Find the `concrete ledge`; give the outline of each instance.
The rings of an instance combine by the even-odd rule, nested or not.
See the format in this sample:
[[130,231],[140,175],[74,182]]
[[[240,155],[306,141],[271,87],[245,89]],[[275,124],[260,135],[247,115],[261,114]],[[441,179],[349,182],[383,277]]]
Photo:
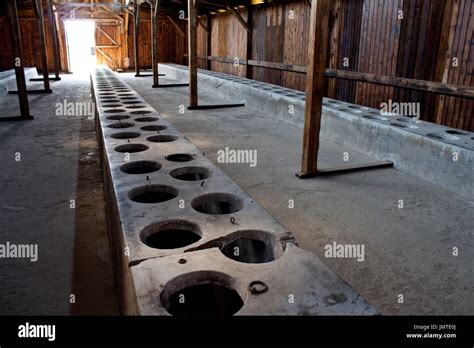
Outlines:
[[[394,162],[395,168],[439,186],[472,202],[474,201],[474,133],[450,128],[423,121],[413,122],[412,118],[397,116],[382,116],[379,110],[325,98],[324,102],[321,135],[341,145],[351,148],[380,160],[389,160]],[[304,113],[305,93],[291,89],[216,72],[200,70],[198,75],[200,86],[209,90],[221,97],[230,99],[234,102],[243,102],[249,107],[266,113],[302,129],[304,122]],[[188,81],[188,67],[172,64],[160,64],[160,71],[166,73],[167,77],[182,81]]]
[[[12,69],[6,71],[0,72],[0,90],[4,92],[7,92],[11,90],[17,90],[15,71],[16,70]],[[28,82],[30,78],[37,76],[36,72],[36,68],[24,68],[25,76],[25,81]]]
[[[93,92],[97,108],[97,133],[101,144],[108,217],[117,268],[116,275],[121,291],[120,297],[123,314],[193,315],[203,312],[210,314],[319,314],[364,315],[376,314],[376,310],[368,304],[340,278],[326,267],[316,256],[298,248],[292,234],[288,231],[218,168],[213,165],[201,152],[134,91],[107,68],[97,68],[91,77]],[[182,295],[188,300],[181,304]]]

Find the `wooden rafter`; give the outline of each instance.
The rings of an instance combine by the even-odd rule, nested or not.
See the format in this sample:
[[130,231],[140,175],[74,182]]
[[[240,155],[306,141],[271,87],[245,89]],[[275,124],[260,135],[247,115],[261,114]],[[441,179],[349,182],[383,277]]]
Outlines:
[[228,0],[225,0],[226,6],[229,11],[233,14],[244,28],[250,33],[252,32],[252,28],[249,25],[242,17],[240,13],[232,6]]
[[186,37],[186,35],[184,31],[182,29],[178,24],[171,16],[167,15],[167,19],[170,21],[177,31],[182,37]]
[[203,30],[208,34],[209,34],[209,30],[205,24],[203,23],[201,18],[198,18],[198,25],[200,25]]

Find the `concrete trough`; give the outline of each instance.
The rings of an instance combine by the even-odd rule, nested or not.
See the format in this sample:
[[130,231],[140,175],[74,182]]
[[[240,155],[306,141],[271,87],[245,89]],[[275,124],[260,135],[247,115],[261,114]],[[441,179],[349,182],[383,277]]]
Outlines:
[[[447,127],[398,115],[382,115],[380,110],[370,108],[327,98],[324,97],[321,136],[351,149],[355,149],[378,160],[393,160],[395,168],[439,186],[472,202],[474,201],[474,133]],[[223,98],[228,98],[236,102],[243,102],[248,107],[258,110],[266,110],[266,114],[303,129],[304,121],[305,92],[225,74],[199,69],[198,79],[200,86]],[[181,81],[188,80],[188,70],[186,66],[171,64],[160,64],[160,71],[166,73],[167,77]]]
[[91,80],[97,111],[97,132],[101,146],[108,219],[116,266],[116,278],[120,288],[120,298],[123,314],[190,315],[263,315],[270,314],[293,315],[304,314],[369,315],[376,314],[376,310],[365,302],[361,297],[314,255],[298,248],[293,236],[265,210],[209,160],[190,142],[134,91],[107,68],[99,67],[92,73]]
[[[14,69],[10,69],[2,72],[0,72],[0,91],[7,93],[8,91],[17,90],[17,87],[15,71]],[[25,77],[25,81],[29,81],[30,78],[35,77],[36,77],[36,68],[24,68]]]

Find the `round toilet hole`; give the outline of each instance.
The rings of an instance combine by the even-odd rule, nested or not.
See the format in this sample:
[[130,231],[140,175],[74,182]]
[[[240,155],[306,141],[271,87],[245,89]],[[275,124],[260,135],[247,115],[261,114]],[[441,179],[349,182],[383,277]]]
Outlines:
[[176,277],[166,284],[160,296],[161,303],[168,313],[174,316],[193,317],[220,317],[231,316],[236,313],[243,307],[244,303],[240,295],[234,288],[235,280],[224,273],[212,271],[199,271],[189,273]]
[[149,125],[147,126],[141,127],[142,130],[147,131],[159,131],[166,130],[167,128],[166,126],[160,125]]
[[149,149],[149,147],[143,144],[125,144],[123,145],[117,146],[115,149],[116,152],[125,153],[134,153],[141,152],[145,151]]
[[226,236],[224,241],[218,246],[221,253],[232,260],[244,263],[255,263],[255,264],[272,262],[283,255],[283,248],[281,243],[277,242],[275,236],[269,232],[258,230],[241,230]]
[[162,165],[157,162],[153,161],[136,161],[134,162],[130,162],[125,164],[121,166],[120,170],[125,173],[130,174],[145,174],[155,172],[161,169]]
[[154,203],[162,203],[173,199],[177,197],[179,193],[177,189],[171,186],[163,185],[148,185],[134,188],[129,192],[128,197],[133,201],[139,203],[151,204]]
[[158,143],[162,143],[171,142],[177,140],[177,138],[176,136],[168,135],[155,135],[147,138],[148,141]]
[[210,193],[198,197],[192,200],[191,205],[195,210],[199,212],[204,214],[217,215],[229,214],[237,212],[243,209],[243,200],[239,196],[231,194],[225,193]]
[[165,159],[172,162],[188,162],[194,160],[194,156],[189,154],[171,154],[173,155],[166,156]]
[[139,117],[141,118],[136,118],[135,121],[140,122],[152,122],[157,121],[160,119],[156,117]]
[[121,113],[126,111],[123,109],[113,109],[111,110],[105,110],[104,113]]
[[143,110],[141,111],[134,111],[130,113],[132,114],[139,115],[150,114],[151,112],[152,111]]
[[141,241],[149,247],[157,249],[175,249],[182,248],[195,243],[200,240],[202,234],[200,229],[197,225],[184,220],[170,220],[161,222],[150,225],[143,229],[140,235]]
[[136,138],[140,137],[140,133],[134,132],[117,132],[119,133],[115,133],[111,134],[111,138],[116,139],[129,139]]
[[134,124],[133,123],[125,122],[121,122],[117,123],[114,123],[107,126],[107,127],[112,128],[130,128],[134,126]]
[[118,115],[116,116],[110,116],[106,117],[106,119],[111,120],[119,120],[128,119],[131,117],[129,116],[124,116],[126,115],[120,116],[122,115]]
[[173,178],[184,181],[199,181],[206,180],[210,175],[210,170],[204,167],[198,167],[194,166],[192,167],[183,167],[172,170],[170,174]]

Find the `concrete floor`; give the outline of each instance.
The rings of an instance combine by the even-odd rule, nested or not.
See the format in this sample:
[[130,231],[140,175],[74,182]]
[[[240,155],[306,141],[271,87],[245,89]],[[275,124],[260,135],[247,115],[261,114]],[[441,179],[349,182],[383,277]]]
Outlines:
[[[130,85],[216,163],[218,149],[258,149],[258,165],[254,168],[244,164],[217,164],[233,179],[294,234],[302,248],[312,251],[384,314],[474,314],[474,269],[471,264],[474,254],[474,240],[472,228],[472,204],[444,190],[392,169],[388,169],[300,181],[294,174],[299,168],[302,132],[298,128],[275,120],[265,112],[242,108],[180,113],[180,105],[187,105],[187,88],[151,89],[151,78],[134,78],[132,74],[119,74]],[[0,124],[0,183],[1,210],[0,221],[0,242],[39,243],[39,262],[0,259],[0,314],[64,314],[68,313],[117,314],[117,306],[105,224],[102,187],[93,122],[84,118],[71,116],[59,117],[54,115],[54,103],[65,101],[89,101],[89,81],[65,75],[62,81],[53,83],[54,94],[30,96],[32,113],[36,117],[34,121]],[[343,148],[324,138],[320,152],[321,166],[367,162],[369,158],[350,149]],[[324,245],[334,242],[365,244],[365,262],[358,262],[353,259],[329,259],[324,257]],[[0,99],[1,115],[8,116],[17,106],[15,97],[2,95]],[[221,103],[225,101],[204,93],[200,97],[203,104]],[[22,152],[22,162],[14,162],[14,152]],[[68,299],[71,293],[76,293],[76,304],[71,306]],[[77,199],[75,211],[69,208],[69,199]],[[452,256],[452,247],[459,247],[459,256]],[[344,152],[349,152],[350,162],[343,162]],[[397,208],[399,199],[404,200],[404,209]],[[289,200],[295,200],[294,210],[288,207]],[[404,304],[398,303],[400,293],[404,298]],[[163,77],[162,82],[173,82]]]
[[[12,122],[0,122],[0,243],[38,244],[39,254],[37,263],[22,259],[0,259],[0,315],[118,314],[118,304],[116,298],[112,267],[109,251],[99,156],[93,120],[76,116],[55,116],[56,102],[91,102],[89,79],[76,79],[71,75],[63,75],[61,81],[52,83],[53,94],[29,95],[31,114],[36,118],[32,121]],[[18,96],[0,94],[0,116],[19,116]],[[42,88],[40,83],[28,83],[31,88]],[[18,151],[21,155],[21,162],[15,162],[15,155]],[[70,199],[75,199],[75,209],[70,208]],[[75,304],[71,299],[70,294],[75,294]]]
[[[119,75],[169,121],[173,124],[279,221],[294,233],[301,247],[315,253],[329,266],[384,314],[474,314],[474,268],[471,263],[474,256],[474,239],[472,227],[473,207],[471,203],[442,189],[393,169],[371,171],[306,180],[297,179],[294,174],[299,169],[302,133],[297,127],[277,121],[263,110],[258,111],[246,108],[180,112],[180,105],[187,105],[188,88],[151,89],[152,78],[136,78],[127,73]],[[368,162],[372,160],[352,149],[340,147],[329,139],[323,139],[320,154],[321,167]],[[244,164],[217,164],[217,151],[227,146],[232,149],[258,149],[258,165],[254,168]],[[334,243],[365,244],[365,262],[359,262],[354,259],[330,259],[324,257],[325,245]],[[204,92],[200,94],[200,104],[219,104],[229,102]],[[349,152],[349,162],[343,162],[344,152]],[[289,208],[288,200],[295,200],[294,210]],[[459,248],[459,256],[453,256],[453,247]],[[162,83],[177,82],[162,77]],[[399,200],[403,200],[404,208],[398,209]],[[403,304],[399,303],[399,295],[403,295]]]

